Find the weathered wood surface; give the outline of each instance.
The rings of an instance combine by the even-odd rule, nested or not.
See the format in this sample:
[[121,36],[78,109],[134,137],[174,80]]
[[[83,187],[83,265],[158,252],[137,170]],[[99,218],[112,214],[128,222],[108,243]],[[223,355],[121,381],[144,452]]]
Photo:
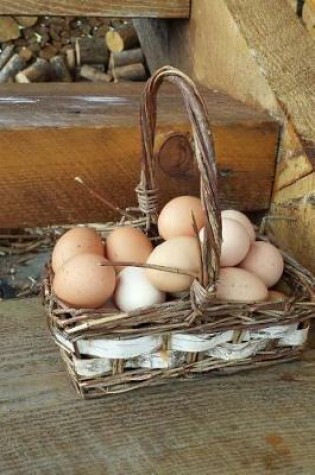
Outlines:
[[[222,89],[252,105],[258,102],[269,110],[279,113],[279,102],[282,106],[285,114],[289,116],[294,128],[301,140],[315,142],[315,110],[312,95],[314,85],[315,63],[315,44],[285,0],[280,0],[271,6],[269,0],[258,0],[254,2],[247,0],[224,0],[220,2],[209,2],[203,0],[192,2],[191,19],[189,23],[177,23],[176,28],[170,28],[170,42],[173,62],[178,63],[185,69],[191,67],[196,78],[204,84]],[[311,148],[308,154],[312,160]],[[181,40],[176,40],[177,35],[181,36]]]
[[138,18],[133,20],[133,23],[137,31],[142,50],[143,50],[145,55],[147,64],[152,75],[152,73],[159,68],[170,63],[170,59],[169,28],[171,28],[168,21],[162,21],[158,19]]
[[168,0],[167,2],[163,0],[70,0],[26,0],[22,2],[18,0],[0,0],[0,14],[5,15],[41,15],[64,16],[96,16],[119,17],[150,17],[173,18],[188,18],[189,14],[190,0]]
[[[169,29],[171,63],[190,74],[201,83],[211,88],[216,87],[249,104],[258,104],[283,121],[284,127],[280,142],[278,161],[272,199],[272,214],[283,216],[282,209],[287,205],[282,201],[285,195],[290,206],[290,190],[284,195],[284,189],[313,173],[315,152],[315,124],[314,89],[315,65],[315,43],[306,30],[286,0],[271,2],[267,0],[223,0],[219,2],[209,2],[205,0],[192,0],[190,22],[174,21]],[[296,218],[296,232],[284,232],[292,229],[292,225],[281,221],[274,223],[273,228],[277,239],[299,259],[315,271],[315,255],[311,251],[305,252],[306,247],[301,246],[301,235],[306,242],[315,242],[315,227],[308,224],[315,220],[315,207],[302,205],[293,212]]]
[[315,247],[315,172],[314,172],[296,181],[289,186],[282,189],[277,192],[270,209],[269,218],[267,222],[267,230],[275,236],[279,244],[290,253],[299,257],[301,264],[308,268],[315,274],[315,257],[314,253]]
[[315,0],[287,0],[288,3],[294,11],[302,20],[306,28],[315,40]]
[[311,35],[314,40],[315,38],[315,1],[313,0],[305,0],[305,2],[303,6],[302,14],[302,18],[305,25],[307,29]]
[[0,382],[1,386],[0,399],[1,441],[0,448],[0,473],[11,475],[23,473],[77,475],[88,473],[92,475],[164,475],[176,473],[176,475],[238,475],[293,474],[309,475],[315,472],[315,454],[313,448],[315,435],[314,412],[315,399],[314,384],[314,349],[305,354],[303,362],[283,365],[263,370],[225,377],[213,377],[202,381],[175,383],[95,401],[79,400],[69,383],[58,353],[48,334],[43,310],[38,299],[0,302]]
[[227,7],[250,45],[254,50],[259,65],[272,90],[288,116],[302,144],[306,143],[305,152],[315,167],[315,104],[314,91],[315,69],[315,44],[303,27],[293,14],[285,0],[280,0],[274,8],[270,8],[270,2],[263,0],[259,0],[255,2],[235,0],[226,0]]
[[[192,2],[191,19],[189,23],[177,23],[177,28],[185,37],[185,41],[176,41],[176,28],[170,30],[170,44],[173,52],[172,61],[181,63],[185,70],[188,66],[188,57],[196,79],[204,84],[222,89],[252,105],[258,102],[269,110],[280,113],[279,102],[302,142],[315,142],[315,110],[312,93],[314,87],[315,65],[315,44],[285,0],[280,0],[271,6],[269,0],[224,0],[220,2],[209,2],[202,0]],[[308,152],[311,161],[314,152],[310,144]]]
[[[55,223],[103,221],[115,217],[104,206],[93,198],[73,180],[78,175],[110,201],[122,207],[136,204],[134,191],[139,179],[140,136],[139,131],[139,100],[144,84],[122,83],[117,84],[73,84],[71,88],[63,84],[4,85],[0,94],[0,168],[1,176],[0,199],[1,205],[0,224],[2,228],[51,224]],[[246,106],[222,94],[205,90],[204,96],[213,130],[220,174],[222,206],[251,210],[266,209],[269,205],[280,126],[264,112]],[[168,137],[178,131],[187,133],[189,127],[180,98],[172,87],[164,87],[159,97],[159,127],[156,141],[158,146]],[[192,193],[198,193],[199,179],[197,173],[185,174],[186,165],[179,151],[168,158],[178,171],[178,178],[170,177],[158,167],[162,203],[174,195]]]

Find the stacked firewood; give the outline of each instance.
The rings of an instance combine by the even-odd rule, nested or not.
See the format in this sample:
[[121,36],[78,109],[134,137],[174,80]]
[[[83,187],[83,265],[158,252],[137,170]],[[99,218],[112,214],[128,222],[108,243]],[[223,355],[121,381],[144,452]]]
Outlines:
[[144,55],[140,47],[138,37],[132,23],[117,19],[65,17],[48,17],[0,17],[0,83],[9,82],[25,83],[50,81],[61,82],[83,81],[104,82],[128,80],[135,81],[144,81],[147,77]]

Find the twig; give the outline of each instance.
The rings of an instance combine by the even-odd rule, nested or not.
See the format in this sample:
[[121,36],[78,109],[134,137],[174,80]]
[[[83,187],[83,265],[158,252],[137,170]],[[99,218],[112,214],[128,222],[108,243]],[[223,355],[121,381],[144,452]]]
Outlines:
[[203,259],[202,252],[201,241],[199,236],[199,232],[198,230],[196,220],[193,211],[191,211],[192,225],[195,235],[197,242],[199,254],[201,271],[201,283],[204,287],[206,279],[205,276],[205,272]]
[[102,266],[126,267],[136,267],[145,268],[172,273],[186,275],[195,278],[197,278],[197,274],[183,270],[182,269],[165,266],[150,264],[144,264],[135,262],[127,261],[107,261],[109,262],[99,264]]
[[114,205],[102,196],[97,192],[91,188],[83,181],[81,177],[78,176],[74,178],[74,180],[86,188],[89,192],[92,195],[111,209],[128,218],[133,220],[135,217],[125,211]]

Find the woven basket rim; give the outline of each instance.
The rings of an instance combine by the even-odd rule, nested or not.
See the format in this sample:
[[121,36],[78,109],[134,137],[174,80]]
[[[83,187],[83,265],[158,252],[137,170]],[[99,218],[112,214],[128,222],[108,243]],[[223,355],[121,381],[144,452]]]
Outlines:
[[43,282],[44,302],[48,315],[49,325],[56,328],[71,341],[75,341],[86,336],[96,337],[102,335],[112,338],[118,337],[125,338],[161,333],[165,334],[184,331],[193,333],[212,331],[217,332],[241,328],[251,329],[283,324],[303,322],[315,317],[315,303],[313,299],[314,285],[314,279],[311,273],[279,248],[284,258],[285,264],[283,278],[294,294],[282,302],[270,302],[248,303],[222,301],[214,299],[203,306],[201,313],[199,307],[194,309],[191,305],[191,299],[176,299],[148,307],[143,307],[128,313],[124,312],[100,309],[79,309],[71,308],[56,298],[51,289],[53,274],[51,266],[47,265]]

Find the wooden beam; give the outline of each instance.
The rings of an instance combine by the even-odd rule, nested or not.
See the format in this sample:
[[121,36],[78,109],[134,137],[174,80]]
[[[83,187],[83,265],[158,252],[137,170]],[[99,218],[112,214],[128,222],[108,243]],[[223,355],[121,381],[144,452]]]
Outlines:
[[314,40],[315,38],[315,0],[306,0],[303,6],[302,14],[302,18],[305,25],[305,26],[311,35]]
[[[292,8],[295,13],[297,13],[298,5],[298,3],[301,1],[299,0],[286,0],[291,8]],[[301,0],[303,1],[305,0]]]
[[170,56],[169,33],[168,23],[169,22],[155,19],[139,18],[141,19],[134,19],[133,23],[137,31],[140,43],[146,59],[147,64],[151,74],[157,69],[170,63]]
[[258,64],[261,68],[267,81],[293,127],[302,144],[306,143],[305,152],[315,168],[315,105],[312,96],[314,92],[315,70],[315,44],[291,10],[285,0],[278,1],[276,9],[270,8],[270,2],[263,0],[250,1],[226,0],[227,7],[247,42],[253,49]]
[[[234,97],[252,105],[259,105],[268,110],[283,123],[283,130],[280,141],[276,175],[272,201],[276,203],[282,199],[282,190],[313,172],[315,163],[315,109],[314,105],[315,43],[287,1],[281,0],[274,2],[267,0],[226,0],[209,2],[205,0],[192,0],[190,22],[172,21],[169,29],[171,64],[181,68],[207,87],[224,90]],[[298,208],[300,232],[293,233],[296,240],[300,240],[300,235],[306,235],[309,242],[315,242],[315,227],[309,227],[309,219],[305,218],[303,208]],[[291,246],[292,235],[287,237],[281,233],[285,230],[275,225],[276,238],[284,244],[287,238],[288,248],[292,248],[295,257],[306,263],[309,255],[298,244]],[[281,210],[278,206],[272,209],[272,215]],[[315,255],[309,266],[315,267]],[[310,208],[309,213],[315,213],[314,209]]]
[[163,0],[70,0],[30,0],[22,2],[18,0],[0,0],[0,15],[41,15],[64,16],[89,16],[112,17],[142,17],[165,18],[189,18],[190,0],[168,0],[167,2]]
[[300,262],[311,270],[315,274],[315,264],[314,253],[315,243],[314,239],[315,221],[315,172],[312,172],[283,189],[275,193],[267,222],[267,230],[276,237],[279,244],[288,252],[299,257]]
[[[64,84],[38,84],[24,85],[3,85],[0,95],[0,174],[1,178],[0,197],[1,208],[0,227],[4,228],[62,223],[102,221],[115,218],[103,205],[94,199],[73,180],[78,175],[110,201],[123,208],[137,203],[134,191],[139,179],[140,136],[139,131],[139,99],[143,88],[143,84],[125,83],[107,85],[78,83],[69,88]],[[269,205],[278,142],[279,124],[263,112],[244,105],[226,95],[202,90],[213,129],[220,176],[222,206],[251,210],[266,209]],[[157,167],[162,202],[179,194],[198,193],[199,177],[192,166],[184,161],[184,171],[180,145],[169,157],[172,173],[162,165]],[[188,122],[178,93],[171,87],[163,87],[159,99],[159,126],[156,141],[157,150],[166,139],[178,132],[190,135]]]
[[192,1],[191,19],[189,23],[175,23],[175,27],[170,29],[171,58],[173,63],[192,73],[200,82],[210,87],[217,87],[242,100],[254,105],[258,103],[265,108],[284,118],[289,118],[293,128],[300,140],[310,161],[314,164],[315,158],[315,108],[312,103],[315,72],[315,44],[288,4],[286,0],[279,0],[271,9],[269,0],[224,0],[220,2],[208,2],[204,0]]
[[269,85],[267,80],[259,69],[255,56],[237,26],[236,21],[229,11],[225,0],[220,1],[192,0],[190,22],[172,21],[169,28],[171,63],[191,75],[202,84],[208,87],[223,90],[235,97],[251,105],[259,104],[268,110],[277,111],[277,101]]

